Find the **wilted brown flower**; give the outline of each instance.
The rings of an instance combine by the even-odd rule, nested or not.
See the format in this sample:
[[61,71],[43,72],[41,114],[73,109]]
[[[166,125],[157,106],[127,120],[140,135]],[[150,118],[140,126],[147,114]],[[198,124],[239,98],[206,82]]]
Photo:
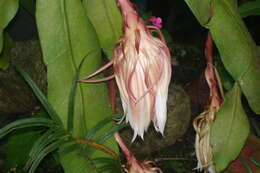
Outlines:
[[210,143],[210,138],[211,130],[213,123],[216,118],[216,115],[223,101],[222,99],[223,97],[223,91],[221,87],[220,81],[218,78],[217,72],[213,64],[213,60],[212,53],[213,44],[212,39],[210,34],[208,34],[208,38],[206,42],[205,55],[205,56],[207,60],[207,66],[205,70],[205,77],[210,90],[210,94],[209,97],[210,103],[208,107],[204,112],[194,119],[193,124],[195,131],[196,131],[195,148],[197,159],[198,160],[197,169],[202,170],[204,170],[204,172],[215,173],[215,168],[213,164],[213,154],[212,147]]

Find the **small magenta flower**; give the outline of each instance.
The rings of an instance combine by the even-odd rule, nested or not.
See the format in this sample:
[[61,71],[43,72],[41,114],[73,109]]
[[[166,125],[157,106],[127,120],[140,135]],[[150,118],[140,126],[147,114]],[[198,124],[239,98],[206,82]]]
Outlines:
[[[153,26],[147,26],[134,9],[132,3],[128,0],[118,0],[119,6],[121,9],[124,19],[124,36],[118,43],[114,51],[114,70],[115,76],[120,93],[123,108],[126,115],[126,121],[129,121],[131,126],[134,130],[134,134],[133,141],[137,135],[143,137],[144,131],[146,131],[151,121],[153,121],[155,129],[163,134],[167,113],[166,105],[168,93],[168,88],[171,77],[171,56],[162,34],[158,28]],[[150,32],[157,32],[161,38],[154,37]]]
[[163,28],[162,27],[162,19],[159,17],[152,16],[149,20],[151,22],[152,22],[153,25],[159,29]]

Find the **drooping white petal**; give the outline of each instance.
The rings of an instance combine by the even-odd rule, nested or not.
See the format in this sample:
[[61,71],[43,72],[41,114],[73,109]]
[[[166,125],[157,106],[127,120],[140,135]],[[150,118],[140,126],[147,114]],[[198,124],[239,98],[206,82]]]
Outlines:
[[128,120],[134,132],[133,141],[137,135],[143,138],[144,133],[148,128],[151,121],[153,121],[156,130],[163,134],[165,124],[167,115],[167,107],[166,105],[168,92],[168,88],[171,76],[171,66],[169,49],[167,48],[162,35],[159,30],[157,32],[161,38],[154,37],[149,31],[149,27],[147,27],[142,19],[138,15],[129,0],[120,0],[119,2],[124,18],[124,35],[115,49],[114,65],[116,81],[119,89],[123,107],[126,117],[126,122]]

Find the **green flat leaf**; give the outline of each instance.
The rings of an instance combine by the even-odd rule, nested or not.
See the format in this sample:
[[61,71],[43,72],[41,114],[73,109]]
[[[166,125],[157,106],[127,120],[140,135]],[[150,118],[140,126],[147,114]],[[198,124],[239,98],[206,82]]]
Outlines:
[[[37,0],[36,5],[36,18],[39,35],[44,61],[47,67],[48,97],[49,101],[60,117],[64,125],[67,126],[68,122],[68,108],[69,96],[71,89],[71,85],[75,76],[77,68],[82,60],[89,52],[94,51],[86,59],[82,66],[80,73],[80,77],[82,77],[93,72],[101,66],[101,49],[94,29],[87,16],[82,4],[81,0]],[[80,83],[77,87],[74,112],[73,125],[73,136],[82,136],[99,121],[109,114],[111,114],[111,108],[109,104],[106,85],[104,83],[96,84],[84,84]],[[66,173],[80,173],[91,172],[93,169],[89,163],[75,151],[60,156],[60,160]],[[107,145],[116,150],[117,146],[115,140],[107,141]],[[112,123],[104,128],[98,133],[102,133],[111,127]],[[98,156],[107,156],[106,154],[99,152]]]
[[246,17],[252,15],[260,15],[260,0],[256,0],[254,1],[249,1],[245,3],[240,6],[239,7],[239,12],[242,17]]
[[235,84],[232,90],[228,92],[225,96],[225,100],[217,114],[216,119],[213,125],[211,133],[211,144],[213,148],[213,157],[214,162],[217,172],[223,171],[228,165],[232,161],[238,156],[248,136],[249,132],[249,123],[246,115],[243,109],[241,102],[241,93],[239,85]]
[[[100,173],[92,162],[90,158],[88,156],[84,157],[80,156],[80,155],[82,151],[78,149],[75,151],[71,152],[64,154],[66,155],[61,155],[60,159],[62,162],[67,164],[63,164],[63,167],[66,172],[76,173],[86,173],[86,171],[92,173]],[[66,161],[70,159],[70,161]],[[73,159],[75,160],[72,160]]]
[[[186,0],[187,5],[188,4],[195,16],[200,22],[203,26],[209,29],[211,34],[220,54],[223,63],[226,69],[235,81],[238,81],[244,94],[246,97],[252,110],[257,114],[260,114],[260,91],[258,87],[260,84],[260,55],[257,49],[258,49],[248,31],[239,13],[237,2],[236,0],[201,0]],[[210,21],[205,23],[208,20],[204,20],[203,18],[207,19],[210,13]],[[210,1],[213,4],[208,5]]]
[[1,171],[6,172],[12,168],[23,165],[25,164],[27,159],[28,159],[28,155],[32,146],[34,142],[38,137],[39,136],[37,132],[33,131],[31,130],[33,129],[22,129],[15,132],[7,138],[7,141],[5,145],[4,143],[4,159],[5,157],[4,166],[4,170]]
[[219,75],[221,80],[221,83],[226,90],[228,90],[232,89],[233,86],[235,81],[234,80],[232,77],[227,71],[224,67],[223,63],[222,63],[220,58],[218,58],[215,64]]
[[32,15],[34,16],[35,12],[35,8],[36,2],[35,1],[37,0],[20,0],[20,4]]
[[55,122],[51,120],[44,118],[27,118],[25,119],[17,120],[8,124],[2,128],[0,130],[0,138],[1,138],[11,132],[17,129],[19,129],[29,127],[40,126],[47,127],[51,127],[55,126]]
[[115,0],[83,0],[83,3],[86,10],[88,16],[95,29],[98,36],[101,47],[106,54],[108,58],[112,59],[113,55],[113,49],[116,42],[120,37],[122,34],[122,17],[118,8]]
[[16,68],[17,70],[23,77],[32,89],[34,93],[37,97],[45,109],[48,113],[49,116],[56,122],[60,125],[62,126],[62,123],[59,117],[56,112],[53,108],[51,104],[49,103],[47,99],[42,92],[37,86],[27,73],[18,65],[16,65]]
[[0,70],[3,69],[1,70],[5,70],[9,67],[9,63],[11,55],[11,51],[13,44],[12,40],[6,32],[4,35],[4,44],[2,53],[0,53]]
[[102,157],[94,159],[91,161],[95,164],[97,164],[101,163],[102,165],[102,163],[107,164],[116,162],[115,161],[115,159],[108,158]]
[[102,173],[110,173],[108,172],[115,173],[121,173],[121,166],[120,162],[119,162],[116,160],[111,158],[107,158],[101,157],[102,158],[98,158],[91,160],[93,164],[97,167],[98,171]]
[[212,14],[211,7],[212,0],[185,0],[185,1],[190,8],[193,13],[197,19],[200,23],[202,25],[206,25],[210,20]]
[[18,9],[18,0],[1,0],[0,3],[0,53],[2,52],[3,46],[3,31],[5,28],[15,15]]
[[241,88],[248,101],[250,106],[256,114],[260,114],[260,91],[258,87],[260,84],[260,56],[258,52],[257,47],[254,42],[247,29],[243,22],[238,10],[236,3],[232,3],[232,1],[222,0],[220,1],[215,1],[214,6],[214,15],[208,25],[214,41],[220,53],[220,56],[225,67],[234,80],[239,82]]

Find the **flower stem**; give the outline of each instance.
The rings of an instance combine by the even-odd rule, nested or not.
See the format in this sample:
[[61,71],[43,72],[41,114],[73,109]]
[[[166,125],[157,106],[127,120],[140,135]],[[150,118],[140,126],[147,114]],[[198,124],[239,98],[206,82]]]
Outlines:
[[105,146],[92,141],[81,138],[78,138],[77,141],[79,143],[88,145],[98,149],[110,155],[117,160],[119,160],[119,156],[113,151]]

